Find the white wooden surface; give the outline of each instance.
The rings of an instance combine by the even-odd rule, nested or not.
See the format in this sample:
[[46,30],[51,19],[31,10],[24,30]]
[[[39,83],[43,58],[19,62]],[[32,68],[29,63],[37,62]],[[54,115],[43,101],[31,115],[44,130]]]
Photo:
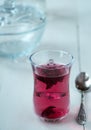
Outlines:
[[[33,79],[31,65],[28,63],[10,63],[6,60],[2,59],[0,59],[0,130],[38,130],[36,129],[45,130],[74,130],[81,130],[84,128],[83,127],[77,124],[75,120],[80,104],[80,93],[76,90],[74,81],[79,72],[78,53],[78,40],[77,23],[79,26],[79,35],[80,47],[81,65],[82,71],[86,71],[90,76],[91,74],[91,58],[90,60],[91,54],[91,50],[90,52],[91,46],[90,44],[91,40],[91,7],[91,1],[89,0],[47,0],[47,4],[48,20],[45,32],[43,38],[42,38],[40,46],[37,48],[38,50],[48,48],[59,49],[68,51],[74,56],[75,60],[75,61],[72,67],[70,78],[70,92],[71,98],[70,111],[69,115],[65,119],[60,122],[54,124],[52,123],[48,123],[40,121],[38,117],[35,114],[33,110],[32,96],[33,92]],[[86,97],[86,103],[88,119],[86,127],[87,130],[91,130],[91,105],[90,100],[91,96],[90,92]]]

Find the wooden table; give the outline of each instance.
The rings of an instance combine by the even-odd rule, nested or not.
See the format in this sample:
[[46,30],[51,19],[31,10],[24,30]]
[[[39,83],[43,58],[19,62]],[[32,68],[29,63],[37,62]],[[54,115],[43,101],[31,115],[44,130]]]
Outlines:
[[[33,110],[32,96],[33,92],[33,80],[32,71],[30,63],[26,63],[22,62],[21,63],[11,62],[5,59],[1,58],[0,59],[0,130],[38,130],[36,129],[43,130],[83,130],[83,127],[77,124],[75,120],[79,109],[80,103],[80,94],[75,87],[75,79],[76,77],[79,73],[80,66],[82,71],[86,71],[90,76],[91,74],[91,58],[90,60],[91,54],[91,20],[91,0],[47,0],[47,16],[48,16],[46,28],[45,32],[41,41],[41,43],[37,50],[50,48],[51,49],[57,49],[64,50],[69,52],[73,55],[75,60],[72,69],[70,77],[70,94],[71,98],[70,111],[69,115],[63,120],[61,122],[55,123],[42,122],[39,119],[35,114]],[[86,130],[90,130],[91,128],[91,105],[90,101],[91,95],[90,93],[86,95],[86,101],[87,117],[88,117],[86,126]]]

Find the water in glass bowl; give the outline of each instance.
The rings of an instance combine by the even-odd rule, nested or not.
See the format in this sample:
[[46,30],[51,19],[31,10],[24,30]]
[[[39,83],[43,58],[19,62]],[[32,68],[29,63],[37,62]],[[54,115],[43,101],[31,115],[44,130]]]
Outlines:
[[30,5],[25,4],[27,5],[16,4],[16,6],[12,8],[7,8],[9,7],[4,5],[6,4],[2,5],[1,4],[0,11],[0,56],[4,57],[13,58],[24,56],[30,54],[35,47],[39,44],[41,38],[44,31],[46,21],[46,17],[44,12],[38,8],[36,7],[38,6]]

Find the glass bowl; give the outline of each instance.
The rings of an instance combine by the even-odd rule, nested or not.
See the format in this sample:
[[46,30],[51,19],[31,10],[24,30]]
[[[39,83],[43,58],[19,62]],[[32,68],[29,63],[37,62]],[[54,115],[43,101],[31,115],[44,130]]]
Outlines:
[[13,0],[5,0],[0,6],[1,6],[0,9],[0,56],[2,57],[11,58],[15,58],[25,56],[31,53],[38,45],[40,41],[44,31],[46,23],[46,15],[44,5],[45,7],[45,0],[17,0],[19,1]]

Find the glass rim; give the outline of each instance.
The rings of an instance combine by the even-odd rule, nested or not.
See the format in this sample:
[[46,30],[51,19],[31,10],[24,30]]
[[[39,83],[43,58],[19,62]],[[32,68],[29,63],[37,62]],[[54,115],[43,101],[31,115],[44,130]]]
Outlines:
[[51,52],[59,52],[67,55],[71,58],[69,62],[66,64],[63,65],[66,66],[71,66],[73,64],[74,60],[74,59],[73,55],[70,55],[72,54],[67,51],[55,49],[56,50],[52,49],[54,50],[49,49],[45,49],[43,50],[39,50],[34,52],[30,55],[29,59],[32,64],[33,65],[40,66],[42,66],[33,61],[33,56],[37,55],[36,54],[48,52],[48,51]]

